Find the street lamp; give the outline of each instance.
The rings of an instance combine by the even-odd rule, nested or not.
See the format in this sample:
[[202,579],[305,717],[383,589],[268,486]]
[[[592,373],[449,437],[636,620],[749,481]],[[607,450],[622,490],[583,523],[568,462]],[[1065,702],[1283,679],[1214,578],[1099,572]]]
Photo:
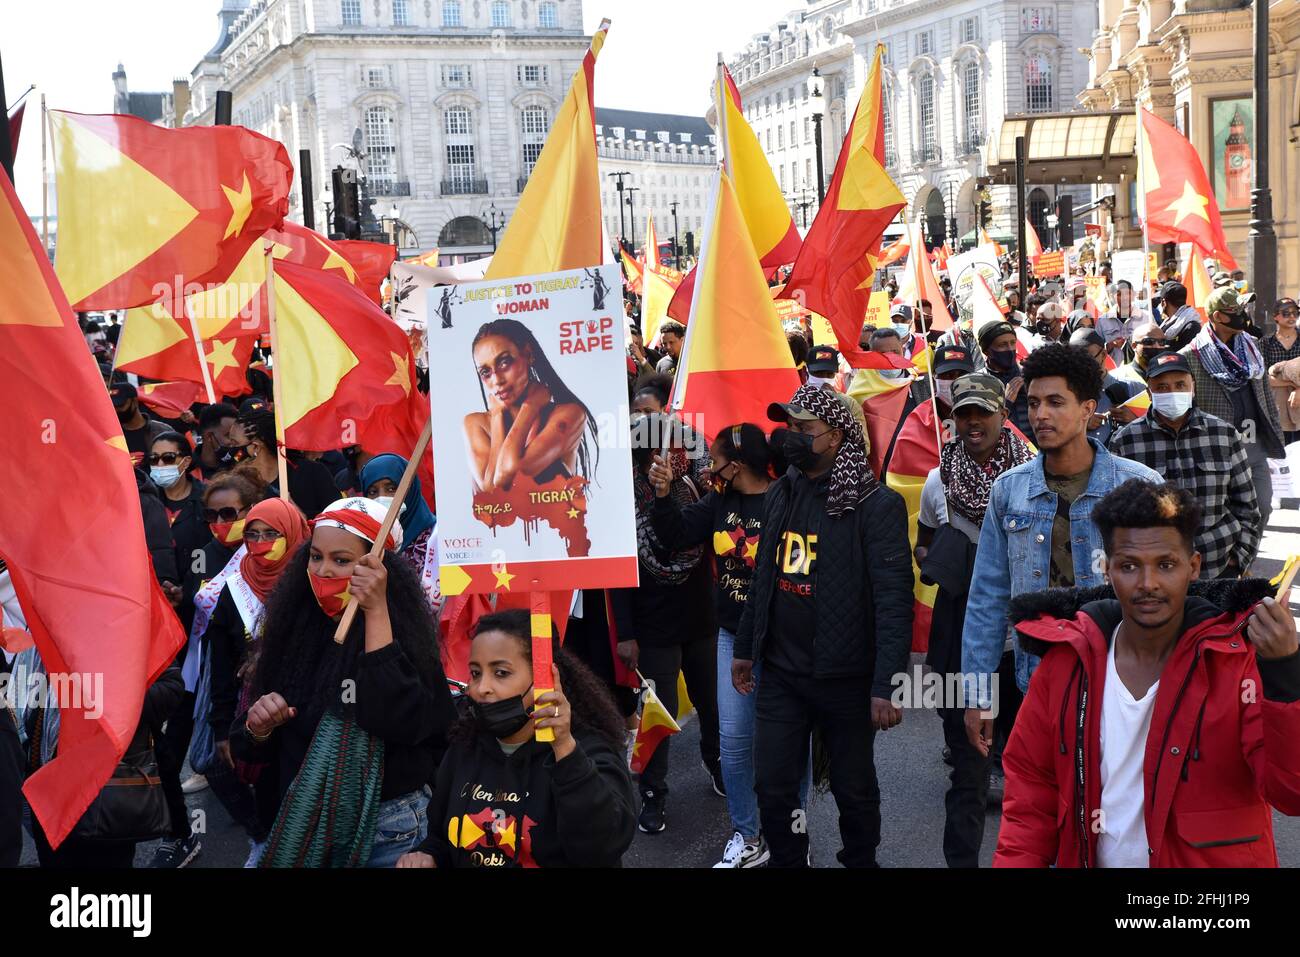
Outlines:
[[809,83],[813,107],[812,119],[814,124],[818,191],[818,200],[819,206],[824,200],[825,193],[823,161],[822,126],[824,100],[820,83],[821,78],[818,67],[814,67]]
[[606,174],[612,178],[616,178],[616,188],[619,195],[618,204],[620,216],[620,234],[621,248],[628,249],[627,235],[625,230],[624,215],[624,178],[633,175],[628,171],[619,171]]
[[674,225],[673,236],[674,264],[674,268],[680,269],[681,268],[678,262],[679,258],[678,233],[678,224],[677,209],[679,205],[679,201],[672,201],[670,205]]
[[949,225],[948,228],[949,238],[954,249],[959,248],[960,244],[958,234],[958,230],[955,203],[953,197],[953,181],[949,180],[947,184],[948,196]]
[[1254,180],[1248,238],[1248,264],[1251,269],[1251,289],[1256,294],[1255,321],[1267,335],[1274,330],[1272,314],[1277,292],[1277,243],[1274,224],[1269,176],[1270,167],[1269,40],[1269,0],[1254,0],[1254,76],[1253,93],[1255,142],[1253,160]]
[[492,203],[488,212],[488,218],[482,220],[485,226],[491,233],[493,245],[493,253],[495,254],[497,250],[497,233],[502,229],[505,224],[505,217],[503,213],[496,208],[494,203]]
[[623,190],[626,195],[626,201],[628,209],[629,223],[629,230],[632,235],[635,235],[635,226],[634,199],[632,194],[641,190],[635,187],[627,187]]
[[793,198],[787,196],[787,202],[800,210],[802,227],[806,229],[808,225],[807,220],[807,210],[813,204],[809,197],[809,190],[803,189]]

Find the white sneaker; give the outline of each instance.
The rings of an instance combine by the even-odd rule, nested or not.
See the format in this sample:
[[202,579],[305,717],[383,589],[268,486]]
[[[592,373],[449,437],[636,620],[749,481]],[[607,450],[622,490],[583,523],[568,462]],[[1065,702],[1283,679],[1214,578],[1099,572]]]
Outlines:
[[754,841],[746,841],[739,832],[735,832],[725,848],[722,860],[714,865],[714,869],[725,868],[733,868],[738,869],[759,867],[767,863],[770,858],[770,852],[765,840],[761,835]]
[[199,792],[209,787],[208,781],[204,775],[200,774],[194,774],[181,784],[183,794],[191,794]]

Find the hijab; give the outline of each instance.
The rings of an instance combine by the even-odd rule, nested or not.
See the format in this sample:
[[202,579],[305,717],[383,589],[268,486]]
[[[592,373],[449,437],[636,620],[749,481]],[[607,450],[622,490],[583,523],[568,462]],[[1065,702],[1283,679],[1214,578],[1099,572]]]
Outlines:
[[[436,518],[422,496],[419,476],[413,476],[411,484],[403,503],[405,507],[398,520],[402,530],[402,538],[409,546],[426,531],[434,527]],[[371,486],[385,477],[398,486],[408,463],[407,459],[387,452],[371,459],[361,471],[359,481],[361,495],[365,496]]]
[[246,527],[256,521],[261,521],[282,534],[285,547],[271,552],[277,557],[257,556],[246,553],[240,562],[240,574],[261,601],[265,602],[287,564],[310,534],[305,517],[296,506],[280,498],[271,498],[258,503],[251,508],[246,517]]

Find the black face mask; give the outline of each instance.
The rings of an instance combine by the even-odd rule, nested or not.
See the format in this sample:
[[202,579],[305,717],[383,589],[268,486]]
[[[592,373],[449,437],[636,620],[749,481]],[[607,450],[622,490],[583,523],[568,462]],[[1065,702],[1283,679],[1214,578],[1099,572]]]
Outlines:
[[814,441],[826,432],[813,435],[791,431],[786,434],[784,441],[784,453],[789,463],[801,471],[806,472],[817,465],[821,455],[814,451]]
[[129,406],[124,409],[115,409],[118,418],[120,423],[126,423],[134,417],[136,411],[134,407]]
[[1244,311],[1232,313],[1223,313],[1227,319],[1223,322],[1228,328],[1239,331],[1246,329],[1248,321],[1248,317]]
[[218,463],[222,468],[229,468],[243,461],[249,457],[247,451],[247,446],[219,446]]
[[481,703],[470,698],[470,712],[477,727],[482,731],[499,739],[508,737],[520,731],[532,717],[524,707],[522,694],[504,700]]
[[1015,363],[1015,350],[990,350],[987,356],[988,362],[992,367],[1005,371],[1012,369]]

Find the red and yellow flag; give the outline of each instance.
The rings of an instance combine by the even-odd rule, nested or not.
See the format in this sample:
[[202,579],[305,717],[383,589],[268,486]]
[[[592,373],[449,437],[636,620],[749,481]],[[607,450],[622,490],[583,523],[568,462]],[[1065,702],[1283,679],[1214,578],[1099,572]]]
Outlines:
[[[910,413],[897,437],[886,477],[886,485],[903,496],[907,505],[909,542],[915,551],[921,492],[929,472],[939,465],[939,440],[936,434],[933,402],[923,402]],[[912,652],[923,652],[927,650],[937,587],[921,583],[919,569],[913,558],[914,584],[914,610]]]
[[915,308],[923,300],[931,305],[931,329],[942,330],[951,329],[952,319],[946,305],[946,300],[935,274],[930,258],[926,253],[919,220],[909,227],[911,249],[906,266],[900,279],[898,297],[900,301]]
[[862,407],[866,424],[868,443],[868,458],[872,471],[877,477],[881,476],[884,458],[899,427],[910,392],[912,378],[887,379],[874,369],[860,369],[855,371],[848,387],[847,394],[858,401]]
[[[1031,221],[1026,216],[1025,223],[1026,249],[1026,257],[1031,267],[1040,255],[1041,256],[1044,250],[1038,235]],[[1022,277],[1020,281],[1025,282],[1025,277]]]
[[597,57],[603,45],[611,22],[604,20],[594,35],[591,46],[573,80],[567,97],[557,116],[513,215],[484,278],[491,280],[595,266],[603,261],[603,228],[594,118],[594,72]]
[[978,231],[979,243],[982,246],[987,245],[993,247],[994,254],[999,257],[1003,256],[1005,251],[1001,244],[994,242],[984,227],[980,227]]
[[54,688],[68,689],[58,702],[61,723],[57,755],[25,781],[24,793],[52,846],[58,847],[115,770],[138,725],[146,689],[168,665],[184,642],[185,633],[158,586],[144,534],[139,494],[122,431],[69,304],[8,178],[0,171],[0,370],[0,390],[5,408],[4,455],[0,457],[0,556],[6,563],[31,634]]
[[881,68],[883,46],[877,45],[871,68],[824,201],[802,247],[782,296],[799,299],[813,311],[826,317],[835,331],[841,353],[853,367],[880,367],[880,354],[864,352],[858,343],[878,262],[880,240],[886,227],[907,202],[885,169]]
[[1213,290],[1212,280],[1204,264],[1204,252],[1193,244],[1182,282],[1188,293],[1187,304],[1199,311],[1203,323],[1207,321],[1206,306],[1209,297]]
[[642,773],[660,742],[671,735],[678,733],[681,729],[677,722],[667,710],[652,688],[646,686],[642,694],[641,713],[629,767],[633,773]]
[[[726,66],[719,62],[714,91],[718,118],[718,131],[724,167],[729,176],[752,244],[768,279],[772,278],[776,270],[795,261],[801,245],[799,234],[765,152],[744,116],[741,96]],[[690,313],[695,277],[694,269],[684,279],[668,309],[668,316],[685,323]]]
[[643,259],[647,270],[658,270],[661,266],[659,254],[659,243],[654,223],[653,210],[647,214],[646,235],[643,251]]
[[722,428],[745,422],[764,424],[769,403],[788,400],[800,385],[792,356],[729,177],[721,170],[701,255],[689,323],[675,379],[672,409],[699,416],[699,428],[711,440]]
[[12,160],[16,161],[23,119],[25,114],[25,102],[18,105],[8,117],[11,150]]
[[137,391],[140,402],[162,417],[168,419],[177,419],[195,403],[200,401],[201,386],[194,382],[179,381],[142,384]]
[[1229,250],[1218,206],[1204,165],[1195,148],[1177,129],[1161,120],[1144,107],[1138,106],[1141,128],[1139,140],[1139,189],[1145,190],[1146,231],[1150,243],[1187,242],[1204,249],[1228,269],[1236,269],[1236,263]]
[[890,245],[881,249],[876,268],[880,269],[899,261],[909,253],[911,247],[909,234],[905,234]]
[[625,249],[619,248],[620,256],[626,280],[627,289],[634,294],[641,295],[643,290],[643,283],[644,265],[628,255]]
[[237,262],[265,229],[279,226],[287,212],[293,169],[283,144],[240,127],[162,128],[135,117],[50,111],[60,216],[56,270],[74,308],[80,310],[115,309],[147,305],[158,300],[157,285],[225,282],[228,270],[222,263]]
[[355,284],[378,305],[382,304],[381,286],[389,276],[391,268],[397,257],[397,248],[392,245],[360,240],[326,240],[338,249],[345,260],[349,263],[356,274]]

